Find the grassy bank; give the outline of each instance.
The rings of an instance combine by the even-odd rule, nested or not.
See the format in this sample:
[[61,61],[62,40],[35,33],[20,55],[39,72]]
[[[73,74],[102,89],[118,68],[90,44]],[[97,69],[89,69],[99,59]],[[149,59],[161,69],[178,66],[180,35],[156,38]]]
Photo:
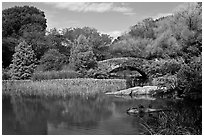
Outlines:
[[2,93],[6,95],[21,95],[19,94],[28,95],[47,95],[45,96],[53,95],[57,95],[61,96],[77,94],[82,95],[86,95],[95,94],[100,92],[115,91],[123,89],[127,88],[126,87],[126,80],[118,79],[85,79],[79,78],[81,79],[64,79],[46,80],[40,81],[20,80],[6,80],[2,82]]

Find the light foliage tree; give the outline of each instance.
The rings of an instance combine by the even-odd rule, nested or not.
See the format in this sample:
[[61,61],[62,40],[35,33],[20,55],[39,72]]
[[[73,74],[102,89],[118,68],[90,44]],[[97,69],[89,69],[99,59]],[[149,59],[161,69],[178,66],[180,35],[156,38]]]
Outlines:
[[202,50],[202,4],[196,3],[186,3],[182,8],[181,6],[175,14],[173,19],[171,23],[172,23],[171,28],[174,36],[182,47],[181,51],[183,52],[183,56],[185,59],[185,60],[189,62],[191,57],[196,56],[198,57],[201,54]]
[[84,37],[86,36],[80,35],[76,42],[76,44],[72,47],[71,51],[70,60],[69,59],[70,64],[74,69],[78,71],[85,72],[90,69],[95,67],[97,63],[96,61],[96,57],[95,57],[91,46],[89,45],[88,44],[88,40]]

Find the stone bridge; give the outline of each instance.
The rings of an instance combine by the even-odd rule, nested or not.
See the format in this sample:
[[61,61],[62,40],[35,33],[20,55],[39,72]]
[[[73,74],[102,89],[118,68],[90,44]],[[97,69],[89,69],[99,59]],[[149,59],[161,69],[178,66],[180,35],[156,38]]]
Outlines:
[[98,70],[97,74],[105,74],[110,76],[110,77],[114,75],[119,75],[116,73],[123,74],[123,78],[132,77],[139,77],[144,79],[148,79],[149,75],[148,71],[149,61],[144,59],[138,58],[124,57],[122,58],[114,58],[98,62]]

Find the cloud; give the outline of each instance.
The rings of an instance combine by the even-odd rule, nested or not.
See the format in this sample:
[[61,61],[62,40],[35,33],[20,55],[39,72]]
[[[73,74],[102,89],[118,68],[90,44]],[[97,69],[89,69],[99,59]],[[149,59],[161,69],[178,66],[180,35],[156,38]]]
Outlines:
[[116,30],[116,31],[105,32],[101,32],[101,33],[111,35],[109,36],[113,37],[114,40],[116,38],[122,34],[122,31],[120,31]]
[[133,12],[126,12],[122,14],[125,14],[123,15],[132,16],[137,14]]
[[71,2],[61,2],[59,3],[48,3],[52,5],[53,5],[57,8],[62,9],[66,9],[71,11],[82,12],[99,12],[97,13],[109,12],[111,11],[124,13],[125,12],[130,12],[133,10],[129,7],[126,7],[122,5],[119,6],[113,3],[102,3],[96,2],[98,3],[84,2],[75,2],[77,3]]
[[152,17],[154,19],[160,19],[158,18],[169,16],[174,14],[171,13],[160,13]]

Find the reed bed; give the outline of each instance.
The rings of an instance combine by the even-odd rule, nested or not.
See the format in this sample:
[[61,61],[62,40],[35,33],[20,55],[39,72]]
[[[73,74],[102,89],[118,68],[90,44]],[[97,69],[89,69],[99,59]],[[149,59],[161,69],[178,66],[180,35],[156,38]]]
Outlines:
[[8,95],[35,95],[56,96],[77,95],[91,95],[103,92],[111,91],[112,92],[127,88],[126,87],[126,80],[120,79],[85,79],[79,78],[77,79],[63,79],[45,80],[41,81],[21,80],[9,80],[3,81],[2,86],[2,90],[3,94]]
[[64,70],[60,71],[50,71],[42,72],[38,71],[40,72],[35,72],[32,77],[32,80],[36,81],[39,80],[44,80],[59,79],[69,79],[80,78],[82,77],[81,74],[75,71],[71,70],[67,71],[68,70]]

